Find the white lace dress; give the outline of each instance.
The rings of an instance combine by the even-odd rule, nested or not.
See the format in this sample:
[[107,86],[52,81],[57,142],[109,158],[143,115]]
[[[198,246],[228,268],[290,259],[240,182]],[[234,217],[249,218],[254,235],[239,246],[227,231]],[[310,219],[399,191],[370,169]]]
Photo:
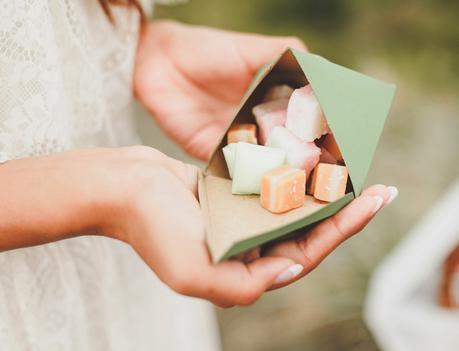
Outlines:
[[[117,26],[113,27],[106,19],[97,0],[0,0],[0,160],[34,156],[78,147],[115,146],[139,143],[131,116],[133,112],[131,80],[138,27],[138,13],[121,9],[116,9]],[[173,293],[157,279],[130,247],[117,241],[98,237],[81,237],[45,245],[0,253],[0,351],[31,350],[200,350],[218,350],[217,331],[212,307],[204,302],[179,296]]]

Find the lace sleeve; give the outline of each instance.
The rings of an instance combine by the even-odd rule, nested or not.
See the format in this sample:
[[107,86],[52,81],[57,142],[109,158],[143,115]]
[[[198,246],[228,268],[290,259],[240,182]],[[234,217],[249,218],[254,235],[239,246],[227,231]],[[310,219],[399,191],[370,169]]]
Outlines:
[[66,147],[66,132],[68,128],[68,121],[56,117],[67,113],[61,72],[59,68],[59,62],[51,15],[52,9],[47,1],[4,1],[0,13],[0,158],[4,159],[22,157],[58,151]]
[[[76,147],[112,146],[133,143],[135,131],[127,115],[131,115],[132,94],[131,81],[139,23],[138,13],[117,6],[114,10],[117,21],[115,27],[109,22],[96,0],[79,1],[63,0],[17,0],[3,3],[0,12],[0,152],[3,158],[18,158],[52,153]],[[145,7],[151,6],[152,2],[145,0]]]

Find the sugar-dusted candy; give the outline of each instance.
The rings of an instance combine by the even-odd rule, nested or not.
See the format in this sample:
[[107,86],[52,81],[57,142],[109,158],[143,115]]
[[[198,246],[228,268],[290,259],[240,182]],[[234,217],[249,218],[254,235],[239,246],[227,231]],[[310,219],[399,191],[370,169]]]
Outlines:
[[318,164],[321,153],[321,149],[312,142],[305,142],[301,140],[294,135],[289,130],[284,127],[274,127],[270,134],[266,145],[271,147],[280,148],[286,152],[286,164],[306,171],[306,177],[309,177],[312,169]]
[[236,148],[236,143],[232,143],[227,145],[222,149],[223,153],[227,166],[230,177],[231,179],[233,176],[233,169],[235,156]]
[[245,142],[255,144],[257,144],[257,130],[256,125],[251,123],[245,124],[237,124],[232,126],[229,130],[227,134],[227,144],[239,142]]
[[310,85],[306,85],[304,88],[297,89],[293,92],[289,101],[287,112],[286,127],[301,140],[311,142],[325,134],[329,133],[329,128],[322,110],[318,102]]
[[260,142],[263,146],[265,144],[271,131],[273,127],[278,126],[284,126],[286,122],[288,102],[288,98],[286,99],[281,99],[263,103],[254,107],[252,110],[259,128],[259,136]]
[[261,145],[265,145],[273,128],[277,126],[285,126],[285,123],[287,114],[287,110],[281,110],[283,111],[278,111],[258,116],[256,118],[257,123],[259,127],[259,137]]
[[311,191],[314,197],[319,200],[329,202],[335,201],[345,195],[348,176],[348,171],[345,166],[322,163],[319,163],[315,169],[313,174],[311,187]]
[[281,99],[290,98],[291,94],[293,93],[294,89],[288,85],[284,84],[280,85],[278,85],[271,87],[265,95],[263,101],[271,101]]
[[232,193],[235,194],[260,194],[260,187],[263,174],[270,170],[280,166],[284,164],[286,156],[284,151],[280,149],[257,145],[243,142],[236,143],[235,157],[233,170]]
[[262,178],[260,199],[262,207],[274,213],[282,213],[302,206],[305,200],[305,192],[306,176],[304,170],[297,169],[290,166],[281,166],[265,173]]
[[338,161],[343,161],[343,158],[339,148],[333,134],[329,133],[331,134],[326,135],[323,141],[322,146],[324,148]]

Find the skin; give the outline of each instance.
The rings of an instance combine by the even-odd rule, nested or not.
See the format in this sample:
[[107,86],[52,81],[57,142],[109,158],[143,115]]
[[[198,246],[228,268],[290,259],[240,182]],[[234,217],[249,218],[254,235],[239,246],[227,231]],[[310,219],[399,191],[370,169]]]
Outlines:
[[172,21],[158,21],[146,26],[140,38],[134,79],[136,96],[151,113],[164,131],[192,156],[203,159],[208,159],[235,113],[242,97],[259,68],[278,56],[288,47],[306,50],[305,46],[299,39],[291,37],[270,37],[252,34],[243,34],[201,27],[187,26]]
[[[149,147],[135,146],[109,149],[98,148],[72,151],[46,156],[9,161],[0,166],[0,250],[5,251],[20,247],[32,246],[85,234],[102,235],[123,241],[132,246],[159,278],[174,290],[182,294],[206,299],[222,307],[252,304],[266,291],[284,286],[302,277],[313,269],[342,242],[361,230],[374,216],[376,205],[383,205],[392,200],[390,188],[380,185],[371,187],[339,213],[315,227],[304,237],[272,246],[261,254],[257,250],[241,260],[231,260],[213,266],[205,242],[205,235],[197,194],[198,168],[173,159]],[[171,22],[160,22],[147,25],[139,42],[134,80],[135,92],[138,98],[154,116],[163,129],[181,146],[192,155],[206,159],[222,134],[246,88],[257,69],[289,46],[304,47],[299,40],[292,38],[274,38],[226,32],[199,27],[189,27]],[[297,276],[284,275],[294,265],[303,267]]]

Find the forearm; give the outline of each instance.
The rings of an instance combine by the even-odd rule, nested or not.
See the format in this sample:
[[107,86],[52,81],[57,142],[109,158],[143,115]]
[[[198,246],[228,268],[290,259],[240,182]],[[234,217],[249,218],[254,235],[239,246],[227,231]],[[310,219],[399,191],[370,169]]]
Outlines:
[[108,198],[103,190],[95,188],[100,182],[95,175],[99,173],[103,175],[104,169],[95,170],[96,163],[92,160],[91,151],[87,150],[87,155],[75,157],[75,153],[65,153],[47,156],[13,160],[0,165],[0,251],[21,247],[35,245],[67,238],[81,233],[100,232],[102,223],[101,218],[108,216],[115,207],[108,206]]
[[147,189],[164,189],[164,180],[174,176],[189,190],[196,195],[197,171],[194,167],[172,159],[152,148],[141,146],[119,148],[98,148],[72,151],[46,156],[9,161],[0,165],[0,251],[50,242],[82,234],[98,234],[116,238],[130,243],[129,228],[139,209],[139,203]]

